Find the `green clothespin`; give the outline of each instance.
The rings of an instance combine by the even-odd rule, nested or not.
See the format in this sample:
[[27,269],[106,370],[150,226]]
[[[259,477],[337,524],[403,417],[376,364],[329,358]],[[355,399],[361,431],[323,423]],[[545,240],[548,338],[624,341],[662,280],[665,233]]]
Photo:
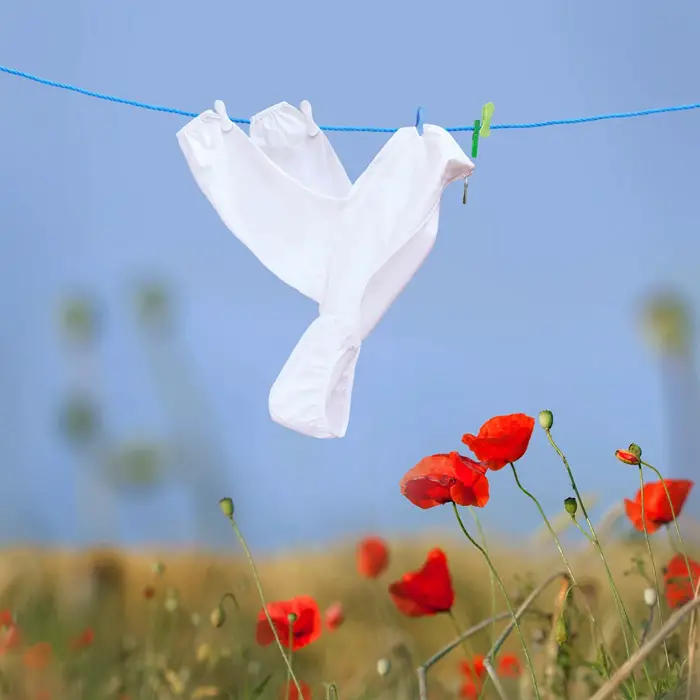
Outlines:
[[[471,155],[474,160],[478,155],[479,137],[488,137],[490,134],[491,121],[495,108],[494,103],[489,102],[483,105],[481,119],[474,122],[472,141],[472,150]],[[462,203],[467,204],[468,186],[468,179],[465,177]]]
[[490,102],[484,105],[482,109],[481,120],[475,120],[472,141],[472,158],[476,158],[478,155],[479,137],[488,137],[490,134],[491,121],[495,108],[494,103]]
[[482,111],[481,123],[480,132],[480,137],[488,137],[490,134],[491,121],[495,108],[494,103],[488,102],[483,106]]
[[471,157],[476,158],[478,154],[478,148],[479,142],[481,121],[477,119],[474,123],[473,133],[472,140],[472,148]]

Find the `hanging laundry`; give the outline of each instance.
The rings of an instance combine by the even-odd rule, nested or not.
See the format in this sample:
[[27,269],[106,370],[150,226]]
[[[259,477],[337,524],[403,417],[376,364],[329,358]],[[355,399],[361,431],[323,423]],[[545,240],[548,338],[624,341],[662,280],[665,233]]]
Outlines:
[[215,108],[199,115],[176,134],[195,181],[229,230],[278,278],[319,303],[319,315],[302,336],[270,390],[269,411],[273,421],[308,436],[319,438],[344,437],[348,426],[354,376],[361,345],[427,257],[436,240],[442,191],[450,182],[469,176],[475,167],[450,134],[438,126],[424,124],[423,136],[412,126],[395,132],[355,183],[351,183],[326,136],[313,121],[310,105],[303,103],[301,111],[282,101],[251,118],[250,137],[229,120],[223,103],[217,102]]

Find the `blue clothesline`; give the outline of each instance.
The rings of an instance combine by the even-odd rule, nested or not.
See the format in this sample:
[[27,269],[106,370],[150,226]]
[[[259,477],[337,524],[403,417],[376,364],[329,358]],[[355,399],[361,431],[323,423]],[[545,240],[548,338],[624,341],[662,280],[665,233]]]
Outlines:
[[[700,102],[695,104],[681,105],[628,112],[604,114],[584,117],[527,123],[497,124],[491,125],[490,129],[527,129],[561,125],[579,124],[607,120],[632,118],[651,115],[700,109]],[[96,92],[75,86],[46,79],[21,71],[0,65],[0,72],[29,80],[44,85],[70,91],[87,96],[119,104],[127,105],[147,110],[178,115],[193,118],[199,114],[178,109],[145,103]],[[323,131],[348,132],[394,133],[398,128],[351,126],[319,126]],[[446,127],[448,132],[469,132],[474,130],[474,125],[464,126]],[[250,124],[250,119],[232,118],[231,121],[240,124]]]

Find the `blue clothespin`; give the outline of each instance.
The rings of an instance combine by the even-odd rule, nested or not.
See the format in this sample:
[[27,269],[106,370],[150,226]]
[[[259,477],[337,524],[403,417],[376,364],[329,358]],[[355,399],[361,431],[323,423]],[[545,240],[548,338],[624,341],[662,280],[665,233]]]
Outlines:
[[417,110],[416,117],[416,123],[415,125],[419,135],[423,136],[423,109],[420,105]]

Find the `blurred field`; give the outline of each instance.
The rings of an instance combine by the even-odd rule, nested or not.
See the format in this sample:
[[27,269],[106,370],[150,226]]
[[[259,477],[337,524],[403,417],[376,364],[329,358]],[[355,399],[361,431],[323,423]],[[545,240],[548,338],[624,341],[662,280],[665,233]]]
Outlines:
[[[241,697],[271,672],[273,676],[260,698],[279,698],[285,675],[276,647],[259,648],[254,641],[255,618],[261,607],[248,566],[241,556],[177,551],[61,551],[24,549],[3,551],[0,557],[0,608],[11,608],[23,633],[23,648],[43,640],[52,643],[55,657],[45,670],[31,672],[21,666],[21,653],[0,655],[0,669],[7,683],[15,683],[3,698],[58,697],[62,698]],[[314,697],[323,697],[323,682],[337,682],[342,698],[379,697],[415,697],[414,668],[456,636],[448,616],[409,620],[396,612],[387,594],[387,584],[407,571],[420,567],[429,548],[440,545],[448,555],[456,594],[455,616],[464,628],[489,616],[492,608],[488,569],[479,554],[461,541],[434,536],[423,541],[394,542],[389,570],[378,580],[363,580],[356,572],[354,543],[342,544],[329,553],[299,553],[258,562],[267,600],[279,600],[302,594],[314,596],[322,609],[339,600],[346,609],[346,623],[333,633],[325,629],[319,641],[300,651],[293,660],[300,677],[315,687]],[[560,559],[541,546],[509,548],[502,543],[492,549],[493,558],[513,600],[523,599],[529,585],[562,568]],[[597,555],[591,549],[570,550],[572,564],[607,638],[614,645],[619,645],[619,624]],[[631,615],[639,627],[646,615],[642,594],[647,585],[641,577],[624,575],[635,555],[646,557],[644,542],[607,542],[607,554]],[[430,672],[430,698],[457,697],[461,680],[458,666],[466,653],[459,648]],[[226,591],[235,594],[241,611],[226,600],[227,622],[217,630],[208,622],[210,614]],[[95,643],[80,652],[70,651],[70,642],[86,625],[95,628]],[[544,639],[552,627],[543,615],[526,622],[528,637]],[[551,613],[560,587],[553,583],[536,606],[541,613]],[[586,658],[595,657],[587,630],[582,624],[577,647]],[[488,651],[489,629],[471,640],[469,654]],[[375,667],[379,658],[391,659],[392,673],[380,679]],[[660,543],[656,554],[659,567],[667,560],[669,549]],[[516,636],[504,647],[521,656]],[[149,600],[143,594],[150,585],[156,594]],[[166,567],[161,574],[153,570],[158,561]],[[498,594],[497,611],[506,609]]]

